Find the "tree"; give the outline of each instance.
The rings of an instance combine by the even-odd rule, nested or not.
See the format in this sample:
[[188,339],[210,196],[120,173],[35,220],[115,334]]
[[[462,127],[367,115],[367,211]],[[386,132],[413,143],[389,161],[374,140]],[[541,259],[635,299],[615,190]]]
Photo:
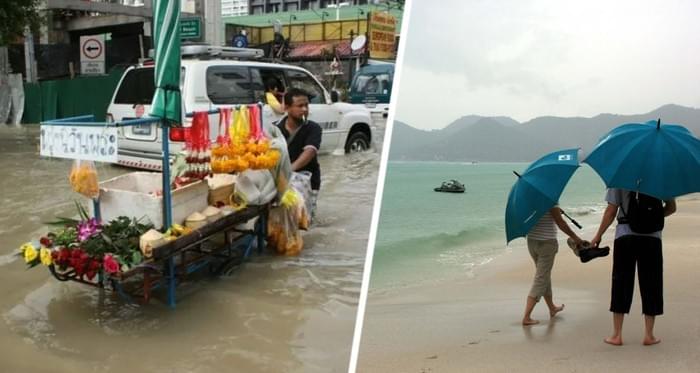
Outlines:
[[27,26],[33,29],[38,28],[40,21],[40,16],[38,7],[40,0],[0,0],[0,45],[7,45],[12,42],[18,37],[23,35]]

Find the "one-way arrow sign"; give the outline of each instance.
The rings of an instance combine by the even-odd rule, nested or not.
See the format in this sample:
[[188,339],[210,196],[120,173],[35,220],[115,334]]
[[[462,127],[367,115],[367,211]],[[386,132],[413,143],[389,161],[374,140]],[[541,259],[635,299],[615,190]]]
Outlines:
[[89,36],[80,36],[81,70],[81,74],[105,74],[105,52],[104,35],[89,35]]

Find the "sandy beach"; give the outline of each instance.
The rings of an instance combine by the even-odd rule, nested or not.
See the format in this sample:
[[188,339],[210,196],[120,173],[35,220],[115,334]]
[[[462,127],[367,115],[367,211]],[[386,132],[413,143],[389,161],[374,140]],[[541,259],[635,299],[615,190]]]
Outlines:
[[[566,304],[565,310],[551,320],[543,302],[536,307],[533,316],[540,324],[525,328],[520,324],[525,301],[534,273],[534,267],[522,240],[507,252],[479,269],[475,277],[459,279],[446,284],[421,286],[381,292],[370,290],[365,318],[357,372],[487,372],[528,371],[588,372],[617,371],[654,372],[664,370],[679,372],[696,372],[700,370],[700,277],[696,274],[700,265],[700,243],[697,230],[700,226],[700,195],[696,194],[679,199],[677,213],[667,219],[664,234],[664,286],[665,314],[657,318],[655,333],[662,343],[650,347],[642,345],[643,331],[640,298],[637,284],[631,312],[625,319],[623,331],[624,346],[618,347],[605,344],[603,340],[612,330],[611,314],[608,310],[610,289],[611,256],[582,264],[572,253],[560,236],[560,248],[553,271],[554,302]],[[612,246],[614,231],[611,226],[604,237],[602,245]],[[584,238],[590,239],[593,234],[584,233]]]

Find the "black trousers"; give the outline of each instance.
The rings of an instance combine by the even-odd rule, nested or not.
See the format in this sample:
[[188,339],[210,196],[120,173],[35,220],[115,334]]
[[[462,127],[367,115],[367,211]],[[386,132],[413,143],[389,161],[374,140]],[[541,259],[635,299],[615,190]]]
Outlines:
[[628,235],[618,238],[614,242],[611,300],[610,311],[616,313],[629,313],[631,306],[634,290],[635,267],[638,271],[638,277],[642,303],[642,313],[650,316],[663,315],[663,270],[662,243],[660,239],[652,237]]

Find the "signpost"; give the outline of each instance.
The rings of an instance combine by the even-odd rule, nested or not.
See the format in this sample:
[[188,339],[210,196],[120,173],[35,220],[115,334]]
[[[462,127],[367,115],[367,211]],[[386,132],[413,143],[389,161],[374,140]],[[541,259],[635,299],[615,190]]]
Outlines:
[[369,39],[369,46],[370,58],[385,59],[390,59],[394,58],[395,44],[395,39],[396,19],[392,14],[381,12],[370,12],[368,29]]
[[101,127],[73,126],[63,125],[59,126],[49,125],[41,125],[40,132],[40,156],[74,159],[99,161],[104,162],[117,163],[118,143],[118,133],[116,127]]
[[201,39],[201,19],[194,17],[196,18],[180,18],[180,33],[181,39]]
[[81,74],[90,75],[98,75],[105,74],[105,39],[103,34],[99,35],[80,36],[80,54]]

